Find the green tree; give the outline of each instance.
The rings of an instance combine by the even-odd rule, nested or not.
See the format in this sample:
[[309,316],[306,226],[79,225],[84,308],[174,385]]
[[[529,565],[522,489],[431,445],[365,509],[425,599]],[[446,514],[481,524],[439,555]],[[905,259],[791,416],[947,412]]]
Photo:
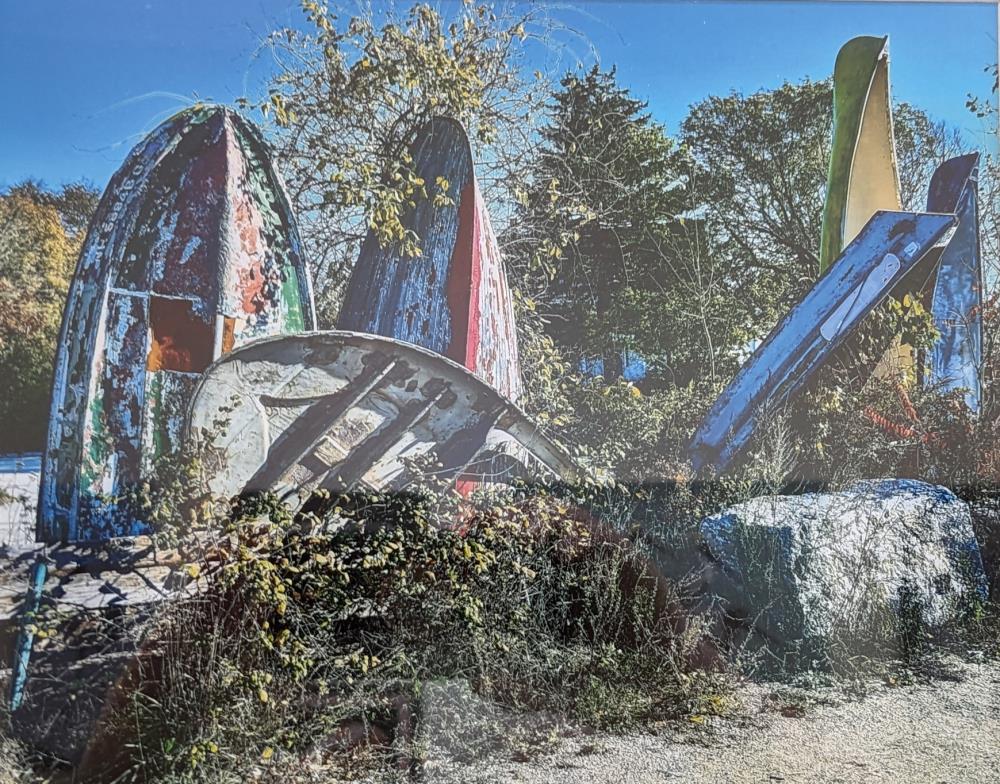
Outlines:
[[551,102],[548,121],[540,131],[542,142],[524,189],[518,193],[519,207],[507,238],[518,266],[518,279],[544,317],[546,331],[572,363],[601,359],[605,378],[612,381],[621,375],[624,352],[639,354],[660,368],[670,363],[670,347],[662,341],[665,331],[677,336],[673,350],[680,348],[685,330],[667,304],[674,302],[682,256],[688,251],[682,214],[687,207],[682,153],[645,110],[645,105],[617,83],[615,71],[602,72],[596,66],[584,74],[567,74]]
[[0,420],[5,424],[0,430],[0,451],[23,451],[41,449],[46,433],[53,361],[63,307],[80,245],[97,199],[97,193],[87,185],[79,183],[63,187],[59,192],[48,191],[36,182],[25,182],[0,193]]
[[400,16],[392,8],[377,17],[370,12],[344,18],[320,3],[307,0],[301,4],[311,25],[307,33],[292,28],[275,31],[268,40],[283,68],[269,86],[269,96],[257,106],[267,115],[275,117],[278,154],[315,268],[321,323],[334,321],[342,292],[367,230],[374,229],[383,243],[398,242],[405,253],[418,255],[422,239],[405,230],[399,219],[417,199],[435,197],[436,184],[419,182],[406,152],[416,130],[434,115],[446,115],[463,122],[479,150],[480,174],[499,173],[494,181],[507,188],[533,128],[533,114],[546,87],[543,80],[524,76],[524,46],[527,39],[545,34],[531,12],[514,16],[495,12],[491,6],[464,2],[447,15],[428,4],[416,3]]

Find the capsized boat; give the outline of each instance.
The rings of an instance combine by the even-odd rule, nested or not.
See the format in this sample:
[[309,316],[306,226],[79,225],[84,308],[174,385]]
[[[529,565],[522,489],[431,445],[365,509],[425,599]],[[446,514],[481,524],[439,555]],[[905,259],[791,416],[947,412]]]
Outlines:
[[953,215],[900,212],[877,212],[829,269],[781,321],[755,351],[713,405],[696,432],[689,449],[694,470],[725,471],[748,444],[758,417],[777,411],[799,390],[870,311],[882,302],[919,263],[956,223]]
[[834,129],[824,209],[819,265],[821,273],[826,270],[878,210],[901,210],[901,203],[896,161],[889,82],[888,37],[861,36],[850,40],[838,52],[834,72]]
[[942,390],[964,389],[966,402],[972,412],[979,412],[981,396],[982,338],[982,304],[983,286],[979,228],[977,180],[979,152],[951,158],[939,166],[932,177],[928,193],[927,210],[931,212],[955,212],[959,223],[950,241],[941,254],[932,291],[931,310],[940,337],[929,353],[926,371],[926,381]]
[[497,241],[476,180],[471,146],[464,128],[455,120],[437,117],[420,129],[410,150],[415,174],[423,180],[426,193],[403,218],[404,227],[418,236],[422,254],[413,258],[407,257],[398,243],[382,246],[374,231],[369,231],[351,276],[337,324],[337,329],[386,336],[430,349],[468,368],[510,400],[517,400],[522,388],[512,301]]
[[142,533],[148,527],[117,499],[150,477],[156,459],[177,449],[188,403],[200,374],[219,356],[257,337],[296,332],[314,327],[312,292],[297,228],[283,187],[257,129],[230,109],[197,105],[175,115],[153,131],[131,153],[109,183],[90,226],[71,285],[58,344],[47,445],[42,464],[37,535],[40,541],[91,541]]
[[229,497],[257,491],[273,491],[294,509],[315,490],[338,492],[356,487],[387,493],[407,491],[427,477],[446,485],[459,477],[491,441],[491,433],[498,433],[518,444],[534,461],[539,472],[574,483],[585,479],[571,457],[541,433],[512,401],[457,362],[416,345],[376,335],[330,331],[259,340],[222,357],[205,372],[194,395],[187,431],[204,464],[204,490],[214,497]]

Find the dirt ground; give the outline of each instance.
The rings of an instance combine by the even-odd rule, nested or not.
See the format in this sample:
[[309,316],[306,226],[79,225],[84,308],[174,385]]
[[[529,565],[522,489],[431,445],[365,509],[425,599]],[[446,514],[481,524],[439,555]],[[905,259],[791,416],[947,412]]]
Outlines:
[[584,735],[559,739],[550,749],[519,762],[514,758],[458,761],[449,756],[447,739],[431,739],[420,779],[427,782],[523,782],[527,784],[660,784],[673,781],[712,784],[752,784],[775,782],[822,784],[997,784],[1000,780],[1000,663],[958,664],[959,679],[903,686],[871,685],[872,692],[859,699],[834,690],[802,692],[809,697],[774,699],[774,686],[755,684],[739,688],[740,708],[733,718],[710,718],[708,725],[689,732],[673,729],[658,735]]

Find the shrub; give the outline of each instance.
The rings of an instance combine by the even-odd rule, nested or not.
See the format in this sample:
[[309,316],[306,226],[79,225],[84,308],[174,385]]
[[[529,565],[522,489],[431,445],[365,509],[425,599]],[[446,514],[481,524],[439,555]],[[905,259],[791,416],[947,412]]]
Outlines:
[[271,496],[260,496],[235,502],[226,527],[230,538],[202,563],[197,595],[168,607],[155,622],[115,718],[107,722],[94,747],[130,749],[117,763],[148,779],[168,775],[200,780],[238,779],[254,768],[317,755],[342,766],[359,738],[387,747],[390,757],[409,761],[416,753],[421,688],[438,679],[466,682],[479,697],[517,712],[540,713],[595,727],[622,729],[720,706],[726,682],[721,674],[690,677],[706,633],[701,619],[687,614],[679,588],[656,574],[640,546],[595,520],[570,490],[535,487],[518,492],[487,492],[474,504],[423,494],[355,494],[315,499],[312,512],[293,516]]

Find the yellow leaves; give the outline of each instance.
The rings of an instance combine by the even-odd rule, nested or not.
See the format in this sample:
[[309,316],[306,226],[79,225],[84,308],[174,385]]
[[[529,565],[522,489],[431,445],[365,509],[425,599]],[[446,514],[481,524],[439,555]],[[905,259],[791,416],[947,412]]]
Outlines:
[[262,687],[257,690],[257,696],[260,702],[265,704],[269,702],[270,698],[269,694],[266,689]]
[[274,753],[274,749],[270,746],[266,746],[262,751],[260,756],[262,761],[266,762],[272,759]]
[[187,566],[186,571],[187,574],[191,579],[196,580],[200,576],[201,570],[199,565],[192,563]]

